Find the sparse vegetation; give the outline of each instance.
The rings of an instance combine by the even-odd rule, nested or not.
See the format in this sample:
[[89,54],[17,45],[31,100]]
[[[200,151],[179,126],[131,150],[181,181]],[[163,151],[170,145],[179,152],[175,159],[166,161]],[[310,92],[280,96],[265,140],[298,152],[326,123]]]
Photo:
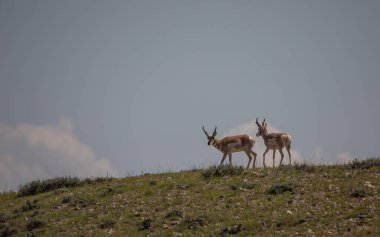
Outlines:
[[311,172],[315,171],[315,166],[313,165],[308,164],[304,163],[300,164],[296,163],[294,166],[294,169],[297,170],[303,171],[306,172]]
[[0,224],[3,223],[5,223],[7,219],[8,218],[4,215],[6,214],[0,213]]
[[104,196],[106,196],[115,194],[115,190],[111,188],[108,188],[106,189],[102,192],[103,197]]
[[285,192],[293,192],[293,189],[294,185],[290,183],[279,183],[281,184],[276,184],[271,186],[266,192],[268,194],[272,195],[276,195],[281,194]]
[[116,221],[112,219],[107,219],[105,220],[101,223],[100,223],[98,227],[101,229],[103,229],[112,228],[116,223]]
[[31,231],[38,228],[43,228],[41,227],[45,226],[45,222],[43,220],[37,219],[30,219],[29,221],[28,219],[27,226],[27,230]]
[[194,218],[189,217],[185,217],[182,222],[181,225],[188,229],[196,229],[200,226],[204,226],[205,225],[205,221],[204,218],[200,217]]
[[242,231],[242,226],[243,225],[239,224],[235,226],[227,227],[223,228],[220,232],[220,235],[224,237],[225,236],[227,236],[227,234],[234,235],[232,234],[237,234]]
[[28,200],[26,202],[20,209],[16,209],[15,212],[26,212],[36,209],[40,208],[39,207],[38,202],[37,200],[33,200],[32,202]]
[[18,231],[17,230],[15,227],[12,227],[8,225],[0,225],[0,236],[3,237],[9,237],[13,235],[17,234]]
[[234,190],[243,189],[247,189],[247,190],[255,188],[256,184],[251,182],[238,182],[236,183],[231,185],[231,189]]
[[77,209],[85,208],[95,203],[95,200],[91,199],[92,198],[83,197],[79,197],[77,198],[73,201],[71,202],[71,206],[75,207]]
[[245,170],[238,167],[212,167],[208,169],[145,175],[120,179],[109,179],[105,182],[88,182],[75,186],[68,186],[37,193],[32,196],[21,196],[17,193],[11,192],[0,194],[0,236],[151,236],[232,236],[380,236],[380,230],[380,167],[376,159],[368,161],[358,161],[345,165],[313,165],[287,166],[275,168]]
[[172,219],[181,218],[183,217],[183,213],[181,211],[177,210],[172,210],[174,211],[170,211],[165,217],[166,218]]
[[367,194],[366,190],[362,188],[353,188],[355,189],[351,189],[350,192],[350,196],[353,197],[365,197]]
[[212,166],[206,169],[201,173],[204,178],[207,179],[211,178],[212,177],[223,177],[228,176],[239,175],[243,173],[244,169],[242,166],[222,165],[220,166]]
[[151,226],[152,220],[150,219],[146,219],[141,222],[137,223],[137,227],[139,231],[146,230],[150,228]]
[[353,161],[348,164],[349,167],[353,169],[368,169],[372,167],[379,167],[380,165],[380,158],[378,158],[372,157],[374,158],[370,158],[363,160],[354,159]]
[[62,203],[65,204],[70,202],[71,201],[71,197],[69,196],[64,196],[62,200]]
[[57,177],[52,179],[42,180],[36,180],[21,186],[18,191],[18,197],[34,195],[41,193],[47,192],[63,188],[77,187],[85,184],[102,183],[113,178],[106,178],[102,177],[94,178],[87,178],[82,180],[77,177],[66,176],[64,177]]

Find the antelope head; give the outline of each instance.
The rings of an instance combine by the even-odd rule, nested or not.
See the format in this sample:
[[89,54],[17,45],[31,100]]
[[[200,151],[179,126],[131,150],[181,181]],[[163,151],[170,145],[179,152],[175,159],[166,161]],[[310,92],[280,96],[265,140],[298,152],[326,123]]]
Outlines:
[[215,141],[215,137],[217,134],[216,130],[217,128],[216,126],[214,130],[214,131],[211,137],[204,128],[204,125],[202,128],[204,132],[207,137],[208,141],[208,145],[210,145]]
[[258,121],[258,118],[256,118],[256,123],[258,127],[258,131],[256,135],[258,137],[263,135],[263,132],[264,134],[267,130],[266,127],[267,129],[267,125],[265,121],[265,117],[262,123],[261,125]]

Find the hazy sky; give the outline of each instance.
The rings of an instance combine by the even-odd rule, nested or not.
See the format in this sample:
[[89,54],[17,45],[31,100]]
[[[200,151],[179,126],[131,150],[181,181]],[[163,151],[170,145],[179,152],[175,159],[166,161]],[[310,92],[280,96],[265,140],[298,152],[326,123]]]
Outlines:
[[[294,152],[305,161],[320,161],[336,163],[340,160],[379,155],[380,113],[380,1],[321,0],[317,1],[219,1],[163,1],[116,1],[0,0],[0,190],[35,179],[66,175],[92,176],[109,174],[120,177],[128,175],[191,168],[219,163],[222,154],[209,146],[201,128],[204,124],[209,131],[218,126],[219,136],[244,132],[254,137],[257,130],[253,122],[256,117],[266,118],[272,130],[288,132],[292,135]],[[258,165],[262,163],[263,138],[256,138],[255,150],[259,153]],[[233,162],[246,165],[247,159],[243,154],[235,154]],[[271,151],[266,162],[271,161]]]

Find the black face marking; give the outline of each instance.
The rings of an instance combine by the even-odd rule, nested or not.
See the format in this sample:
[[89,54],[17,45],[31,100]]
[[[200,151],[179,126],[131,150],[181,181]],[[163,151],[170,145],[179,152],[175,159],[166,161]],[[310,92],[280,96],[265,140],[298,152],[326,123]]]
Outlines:
[[256,135],[257,137],[261,136],[267,131],[265,127],[260,126],[259,128],[258,126],[258,131]]
[[214,141],[214,137],[212,136],[210,137],[208,137],[208,145],[210,146],[213,141]]

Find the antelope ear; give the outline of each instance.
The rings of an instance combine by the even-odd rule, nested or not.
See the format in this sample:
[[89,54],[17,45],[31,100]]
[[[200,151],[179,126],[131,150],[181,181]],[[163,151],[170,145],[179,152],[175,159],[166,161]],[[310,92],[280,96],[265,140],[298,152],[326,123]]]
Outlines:
[[267,123],[265,121],[264,126],[266,129],[267,127]]

